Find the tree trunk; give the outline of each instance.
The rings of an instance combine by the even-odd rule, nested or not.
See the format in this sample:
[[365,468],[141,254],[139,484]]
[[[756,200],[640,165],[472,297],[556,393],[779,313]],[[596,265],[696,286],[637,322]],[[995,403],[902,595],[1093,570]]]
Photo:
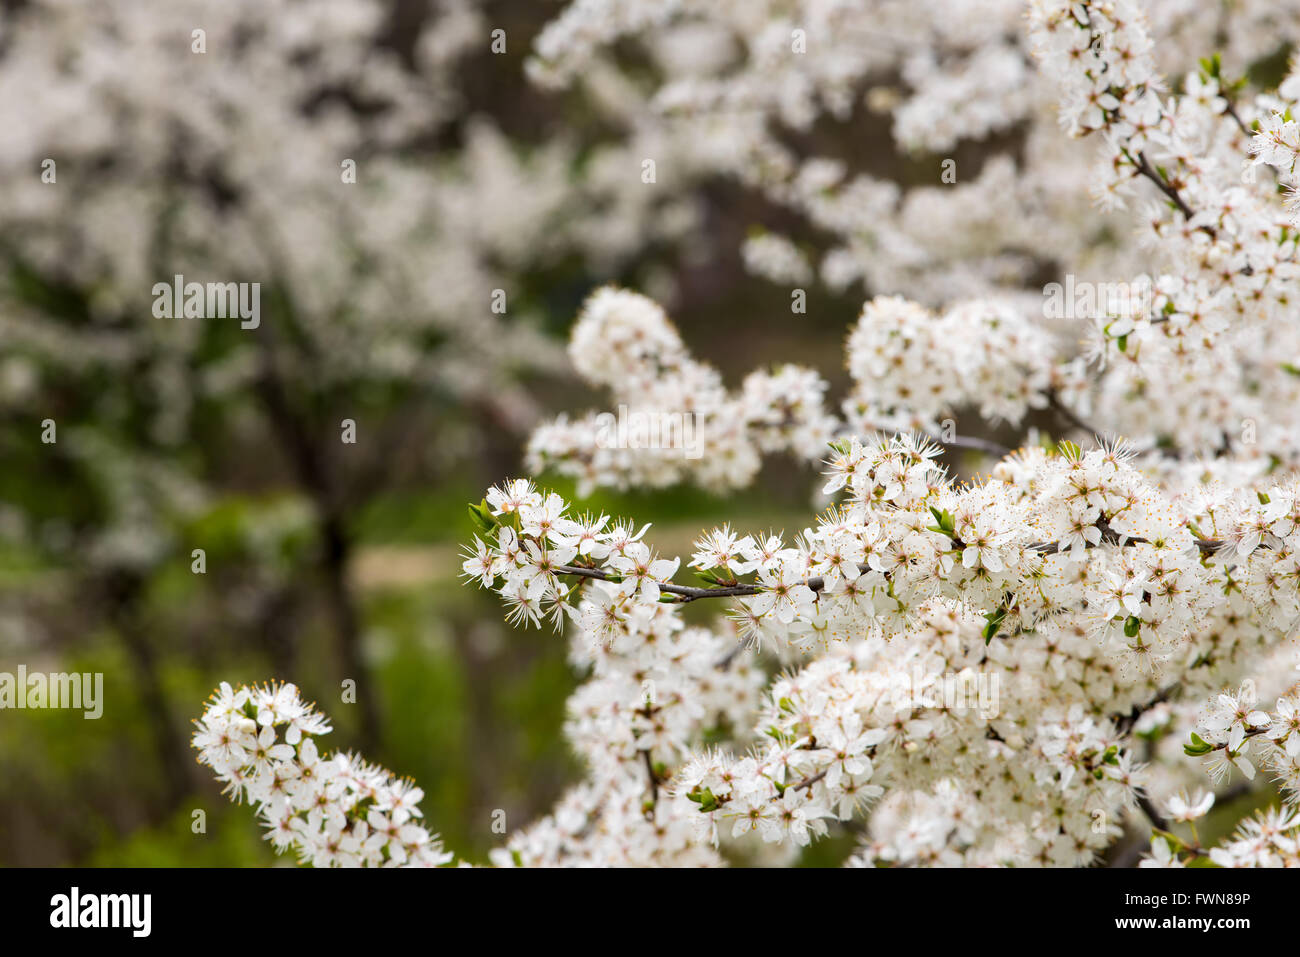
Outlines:
[[110,582],[109,619],[123,640],[135,670],[135,679],[151,730],[156,754],[163,776],[165,801],[169,810],[178,807],[195,788],[194,763],[188,742],[173,719],[160,676],[157,654],[141,623],[138,610],[139,582],[119,580]]
[[344,677],[355,682],[356,700],[360,710],[360,738],[363,749],[372,749],[380,742],[381,726],[377,697],[361,651],[361,631],[359,617],[347,572],[351,543],[341,518],[335,512],[327,511],[320,516],[320,529],[323,552],[322,561],[328,603],[333,620]]

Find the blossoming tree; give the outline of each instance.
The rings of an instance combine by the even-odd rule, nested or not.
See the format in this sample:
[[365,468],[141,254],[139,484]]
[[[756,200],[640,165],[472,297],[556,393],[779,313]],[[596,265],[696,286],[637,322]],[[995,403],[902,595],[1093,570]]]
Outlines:
[[[363,507],[414,474],[429,482],[513,448],[538,415],[522,381],[560,371],[564,353],[527,302],[526,284],[569,256],[606,275],[645,230],[670,237],[681,212],[605,175],[575,173],[577,141],[520,142],[480,112],[460,83],[468,58],[489,56],[490,23],[472,0],[414,4],[369,0],[206,2],[86,4],[41,0],[0,10],[0,119],[11,132],[0,155],[0,442],[12,479],[0,494],[0,537],[19,541],[74,577],[76,591],[124,641],[152,724],[173,807],[193,786],[183,727],[163,692],[164,637],[146,609],[152,582],[195,559],[241,570],[201,593],[213,618],[243,617],[241,632],[264,641],[277,671],[293,665],[297,629],[285,623],[309,581],[335,635],[339,670],[358,685],[357,710],[368,741],[379,738],[379,710],[361,645],[365,622],[348,573]],[[260,316],[160,314],[155,287],[175,282],[259,287]],[[237,517],[224,563],[209,529],[223,508]],[[253,486],[276,488],[273,501],[244,504]],[[602,229],[612,208],[625,226]]]
[[[821,264],[828,281],[863,276],[878,294],[933,266],[944,281],[914,295],[874,294],[845,344],[851,388],[835,410],[819,373],[792,365],[752,373],[734,392],[689,347],[654,300],[614,286],[595,291],[576,320],[569,349],[575,370],[635,416],[692,415],[700,453],[612,446],[598,416],[562,417],[532,433],[529,464],[576,479],[579,491],[690,482],[725,491],[752,483],[765,454],[785,453],[822,470],[815,517],[793,538],[724,526],[704,530],[688,559],[659,555],[647,525],[590,511],[523,478],[497,484],[469,511],[479,530],[463,566],[468,578],[499,595],[509,621],[568,630],[571,660],[591,675],[570,700],[565,731],[589,772],[546,818],[512,835],[492,859],[500,865],[721,865],[731,852],[778,864],[837,827],[860,832],[850,865],[1089,865],[1114,849],[1127,824],[1152,837],[1143,866],[1300,864],[1300,686],[1294,635],[1300,623],[1300,360],[1300,333],[1290,321],[1297,274],[1298,70],[1268,91],[1237,82],[1213,54],[1172,89],[1159,73],[1158,18],[1131,0],[1031,0],[1025,38],[937,50],[902,65],[914,93],[896,123],[934,145],[1031,116],[1050,97],[1079,160],[1027,160],[1032,181],[1008,202],[1031,208],[1049,181],[1058,211],[1098,197],[1109,212],[1140,203],[1134,239],[1117,259],[1077,237],[1048,245],[1120,271],[1130,253],[1149,267],[1078,310],[1044,319],[1044,297],[963,248],[871,266],[867,261],[880,230],[869,182],[838,188],[824,165],[782,166],[759,125],[741,172],[833,226],[845,242]],[[313,739],[328,727],[289,685],[220,690],[202,718],[194,745],[235,797],[248,796],[277,844],[316,864],[446,863],[452,856],[418,823],[410,787],[348,755],[322,760]],[[800,3],[814,29],[776,19],[743,68],[714,67],[660,94],[699,123],[711,104],[800,117],[870,69],[870,58],[776,60],[774,39],[835,33]],[[683,15],[676,5],[576,2],[538,42],[537,77],[559,83],[587,68],[601,45]],[[1283,798],[1213,848],[1186,828],[1214,804],[1215,788],[1264,770]],[[747,259],[781,282],[809,274],[797,249],[769,237],[748,249]],[[954,433],[951,416],[964,409],[1021,431],[1019,449]],[[710,28],[746,29],[744,4],[681,4]],[[963,448],[984,457],[985,474],[958,483],[943,458]],[[885,5],[899,30],[938,16],[927,4]],[[1265,13],[1247,3],[1236,58],[1249,58]],[[1068,428],[1050,438],[1028,424],[1032,411],[1051,408]],[[723,613],[711,628],[686,622],[684,606],[710,602]],[[936,103],[957,102],[946,131],[922,120]],[[1066,135],[1035,128],[1033,144]]]

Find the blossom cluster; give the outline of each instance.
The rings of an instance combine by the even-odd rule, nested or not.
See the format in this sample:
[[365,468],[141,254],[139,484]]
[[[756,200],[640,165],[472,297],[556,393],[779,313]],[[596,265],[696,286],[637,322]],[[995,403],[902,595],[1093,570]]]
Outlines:
[[454,859],[420,822],[422,790],[353,754],[321,755],[315,739],[331,730],[326,717],[302,701],[294,684],[233,687],[224,681],[212,696],[192,738],[199,762],[210,767],[232,801],[253,804],[267,832],[266,837],[279,852],[294,850],[300,861],[316,867],[443,866]]
[[938,316],[919,305],[897,296],[880,296],[866,303],[846,345],[848,369],[856,387],[845,402],[846,415],[856,434],[869,434],[872,430],[920,428],[934,434],[940,430],[940,419],[963,407],[976,406],[984,419],[1019,423],[1030,408],[1046,408],[1048,391],[1055,385],[1063,391],[1069,370],[1058,366],[1052,337],[1028,314],[1023,304],[989,299],[961,302]]
[[[1028,449],[1006,458],[981,485],[954,487],[927,441],[901,435],[868,443],[844,439],[832,449],[824,492],[845,497],[790,546],[778,535],[742,535],[721,527],[701,537],[691,562],[710,587],[674,585],[680,561],[657,557],[634,524],[568,517],[568,504],[520,479],[491,490],[477,513],[488,533],[465,563],[465,573],[498,591],[515,621],[572,621],[576,645],[594,653],[627,636],[640,618],[671,619],[679,605],[707,597],[730,599],[738,633],[755,646],[818,657],[770,686],[753,725],[758,737],[744,758],[716,748],[684,752],[659,741],[657,754],[680,762],[670,794],[698,805],[701,835],[712,842],[756,831],[766,840],[803,845],[884,794],[906,821],[904,809],[947,793],[946,808],[980,794],[935,847],[903,846],[882,817],[860,854],[873,861],[1085,864],[1114,839],[1120,819],[1142,793],[1144,766],[1133,747],[1136,720],[1169,696],[1171,687],[1210,690],[1258,647],[1265,621],[1278,636],[1297,612],[1297,484],[1293,481],[1245,503],[1166,494],[1135,469],[1125,447]],[[997,707],[958,707],[929,693],[946,675],[978,675],[1000,692]],[[602,731],[610,746],[637,739],[634,728]],[[602,696],[592,716],[619,709]],[[587,753],[594,739],[570,728]],[[665,654],[661,638],[645,654]],[[624,708],[637,697],[624,688]]]
[[1300,160],[1300,129],[1293,112],[1300,99],[1300,65],[1279,85],[1275,102],[1263,104],[1270,107],[1268,115],[1260,115],[1256,122],[1257,128],[1249,148],[1255,159],[1254,164],[1266,164],[1274,168],[1278,180],[1288,191],[1288,205],[1293,211],[1297,209],[1297,189],[1300,185],[1297,175],[1297,164]]
[[[1102,173],[1087,151],[1069,148],[1056,131],[1057,77],[1032,55],[1042,45],[1024,28],[1025,0],[889,2],[878,0],[690,0],[666,5],[643,0],[583,0],[569,4],[534,41],[531,74],[540,85],[576,87],[629,106],[638,90],[641,112],[620,117],[662,162],[683,170],[709,169],[739,178],[833,237],[831,248],[807,252],[822,280],[837,288],[861,280],[874,293],[905,293],[935,304],[1019,287],[1052,261],[1113,276],[1147,256],[1139,235],[1111,228],[1090,206],[1086,190],[1069,188]],[[1296,0],[1243,0],[1215,17],[1182,0],[1147,0],[1133,17],[1133,4],[1113,8],[1156,70],[1178,77],[1217,49],[1225,64],[1244,66],[1261,62],[1300,38]],[[823,117],[876,132],[861,108],[865,105],[890,127],[881,133],[914,158],[953,157],[957,144],[976,141],[995,155],[980,168],[965,166],[942,185],[901,187],[865,164],[794,150],[781,128],[804,130]],[[752,257],[758,274],[791,259],[783,254]],[[645,52],[624,65],[618,51],[634,44]],[[1067,3],[1048,4],[1050,17],[1064,16]],[[778,252],[769,235],[761,244],[767,253]],[[1143,33],[1141,18],[1157,28]]]
[[[1022,296],[1044,271],[1066,265],[1087,283],[1120,276],[1136,284],[1149,275],[1152,291],[1139,304],[1103,304],[1052,330],[1053,375],[1074,381],[1071,362],[1081,357],[1105,364],[1082,389],[1059,388],[1055,397],[1076,413],[1094,418],[1144,448],[1160,445],[1188,456],[1230,451],[1244,459],[1295,461],[1300,450],[1281,410],[1300,400],[1299,337],[1284,315],[1295,295],[1297,230],[1277,186],[1291,183],[1295,73],[1274,90],[1251,91],[1246,71],[1298,37],[1295,3],[1257,0],[1234,5],[1229,26],[1176,0],[1145,3],[1034,0],[1026,31],[1021,0],[951,3],[747,3],[618,4],[591,1],[569,6],[535,42],[534,73],[540,81],[600,87],[615,68],[614,42],[631,38],[646,46],[665,75],[638,124],[690,154],[670,163],[697,170],[711,162],[800,216],[831,245],[820,249],[766,230],[745,245],[745,262],[773,282],[804,284],[810,273],[835,290],[860,282],[873,295],[902,293],[931,307],[972,299],[1019,297],[1024,316],[1044,326],[1041,305]],[[895,143],[938,151],[957,141],[977,140],[1002,124],[1027,123],[1024,137],[1006,136],[1005,151],[941,184],[903,187],[834,157],[799,155],[771,128],[782,122],[803,129],[822,113],[858,121],[855,83],[894,72],[898,85],[868,87],[864,102],[893,116]],[[725,125],[735,146],[723,157],[691,146]],[[1055,128],[1062,123],[1097,149],[1076,147]],[[897,423],[920,426],[927,409],[901,414]],[[1132,206],[1132,229],[1110,211]],[[1024,349],[1030,369],[1041,369],[1035,347]]]
[[902,297],[880,296],[865,304],[847,342],[847,365],[854,387],[843,401],[843,419],[825,409],[826,383],[815,371],[791,364],[750,373],[735,393],[726,390],[716,369],[693,359],[661,307],[643,295],[606,286],[589,296],[572,331],[569,352],[575,369],[588,383],[608,389],[622,417],[649,423],[676,420],[696,431],[694,450],[679,442],[616,441],[605,421],[612,413],[589,413],[575,420],[563,415],[533,431],[528,450],[529,467],[575,477],[581,495],[599,486],[664,486],[688,479],[713,490],[742,487],[754,480],[764,454],[787,452],[803,462],[816,463],[833,435],[867,435],[876,430],[914,429],[934,437],[946,431],[944,420],[972,404],[987,420],[1020,423],[1028,412],[1058,401],[1082,400],[1086,387],[1080,362],[1059,363],[1053,336],[1037,324],[1022,300],[988,298],[958,302],[940,316]]
[[[626,416],[647,423],[675,420],[682,428],[669,442],[623,442],[604,434],[596,413],[574,420],[562,417],[533,431],[528,450],[529,466],[536,470],[548,468],[575,478],[584,494],[599,485],[661,487],[689,478],[708,488],[724,489],[747,486],[759,470],[762,453],[786,451],[806,461],[816,461],[836,422],[822,407],[826,384],[814,371],[788,364],[773,371],[759,370],[747,377],[738,394],[727,391],[716,369],[693,358],[660,306],[640,294],[606,286],[587,299],[572,333],[569,353],[576,371],[589,383],[607,388]],[[679,434],[687,427],[695,432],[693,449],[685,448]]]
[[[1295,461],[1295,439],[1274,411],[1295,401],[1296,385],[1287,362],[1259,353],[1265,341],[1273,356],[1287,356],[1292,347],[1284,320],[1299,272],[1295,234],[1272,179],[1254,173],[1247,155],[1253,149],[1264,159],[1278,159],[1276,148],[1260,149],[1267,132],[1252,136],[1251,127],[1276,111],[1294,83],[1275,93],[1240,98],[1217,57],[1184,77],[1182,94],[1168,95],[1154,60],[1155,42],[1139,4],[1127,1],[1074,3],[1040,0],[1030,4],[1031,34],[1043,69],[1060,87],[1062,121],[1075,135],[1100,134],[1105,146],[1092,186],[1107,206],[1124,205],[1148,190],[1142,211],[1146,241],[1160,252],[1154,298],[1145,309],[1102,310],[1093,317],[1093,354],[1112,364],[1099,383],[1099,405],[1131,435],[1175,436],[1184,452],[1208,455],[1222,449]],[[1259,384],[1245,388],[1242,376]]]
[[1257,692],[1253,682],[1247,682],[1235,693],[1222,692],[1208,702],[1191,743],[1185,747],[1189,754],[1205,754],[1209,774],[1217,781],[1225,780],[1236,767],[1250,780],[1256,775],[1255,761],[1269,768],[1291,803],[1300,802],[1300,686],[1294,686],[1276,700],[1274,708],[1268,711],[1257,708]]
[[1213,847],[1203,847],[1194,823],[1209,811],[1216,801],[1214,793],[1198,788],[1189,796],[1186,789],[1170,796],[1166,809],[1170,822],[1190,825],[1190,839],[1168,830],[1153,836],[1150,851],[1140,863],[1141,867],[1181,868],[1200,857],[1219,867],[1300,867],[1300,815],[1296,812],[1297,785],[1295,757],[1299,753],[1296,686],[1277,700],[1277,710],[1273,715],[1253,709],[1255,694],[1254,684],[1246,683],[1235,693],[1224,692],[1214,697],[1202,713],[1200,734],[1193,732],[1191,744],[1184,746],[1187,754],[1208,755],[1209,771],[1217,783],[1236,766],[1253,779],[1254,769],[1242,744],[1249,738],[1265,735],[1266,758],[1278,772],[1278,780],[1288,799],[1286,806],[1266,809],[1242,821],[1232,836]]

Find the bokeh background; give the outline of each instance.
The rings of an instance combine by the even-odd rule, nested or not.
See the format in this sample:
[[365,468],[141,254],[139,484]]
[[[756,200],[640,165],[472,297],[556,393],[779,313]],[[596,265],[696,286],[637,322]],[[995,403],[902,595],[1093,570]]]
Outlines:
[[[277,861],[246,808],[229,806],[189,746],[190,722],[218,681],[292,680],[334,720],[332,740],[419,782],[426,819],[463,858],[485,861],[496,808],[516,827],[541,814],[580,773],[561,736],[565,700],[578,682],[558,635],[507,627],[494,599],[459,582],[460,550],[473,532],[464,507],[490,484],[520,473],[528,428],[545,418],[602,404],[570,374],[562,346],[582,299],[603,282],[619,282],[660,298],[697,356],[716,365],[732,387],[751,369],[780,360],[813,365],[842,393],[842,344],[863,297],[810,285],[807,314],[791,316],[789,289],[746,275],[739,250],[756,227],[817,244],[807,225],[709,169],[661,170],[662,190],[639,179],[648,143],[580,89],[547,93],[524,76],[532,38],[563,5],[544,1],[115,0],[114,4],[8,0],[0,4],[0,427],[0,668],[104,673],[103,719],[57,710],[0,711],[0,865],[266,865]],[[704,526],[797,529],[809,520],[811,475],[788,462],[772,461],[754,489],[720,498],[693,488],[594,497],[591,507],[654,521],[661,551],[680,555]],[[938,155],[896,147],[888,120],[859,101],[847,116],[782,135],[903,188],[934,184],[945,156],[974,179],[988,156],[1016,150],[1016,128]],[[194,281],[261,282],[261,323],[154,318],[151,287],[180,273]],[[818,845],[808,863],[830,862],[844,851],[834,840]],[[663,68],[621,49],[632,73]],[[340,442],[341,420],[356,421],[357,443]],[[1043,260],[1027,272],[1050,280],[1058,264]],[[344,680],[357,682],[357,703],[341,702]],[[505,314],[491,311],[495,289],[506,292]],[[202,548],[207,572],[192,572],[193,550]],[[206,831],[192,832],[194,810],[206,811]],[[972,419],[960,432],[990,435]]]
[[[463,857],[485,860],[494,808],[516,827],[542,813],[580,773],[561,736],[564,702],[577,683],[559,636],[507,627],[494,600],[459,582],[460,549],[473,532],[464,507],[490,484],[519,473],[528,426],[546,416],[599,403],[568,373],[563,338],[585,295],[607,280],[659,290],[694,348],[735,380],[758,364],[797,356],[834,373],[854,302],[814,298],[799,326],[791,326],[787,292],[746,282],[738,249],[748,229],[774,215],[733,183],[704,177],[686,193],[689,229],[659,227],[683,211],[622,209],[618,193],[649,192],[634,162],[606,189],[582,168],[618,137],[578,95],[540,93],[522,73],[531,39],[560,5],[525,1],[444,5],[417,2],[316,4],[280,3],[188,3],[127,3],[113,13],[58,3],[5,3],[0,21],[0,98],[16,133],[0,145],[4,182],[0,277],[0,670],[103,672],[105,703],[100,721],[64,710],[0,711],[0,865],[265,865],[276,861],[247,808],[229,806],[189,746],[190,722],[218,681],[292,680],[334,720],[333,747],[353,748],[422,785],[426,818]],[[702,524],[725,518],[785,526],[807,509],[808,479],[790,467],[737,500],[693,490],[596,498],[606,511],[656,517],[664,548],[685,547]],[[261,326],[243,331],[234,320],[154,319],[151,286],[179,272],[196,281],[261,281]],[[415,45],[432,34],[451,49],[420,58]],[[357,159],[357,184],[341,182],[340,158]],[[341,419],[357,422],[357,444],[340,443]],[[600,226],[631,234],[614,253]],[[341,702],[341,681],[358,682],[357,704]],[[506,30],[506,53],[492,53],[490,29]],[[508,293],[506,315],[490,312],[495,288]],[[193,52],[192,29],[205,29],[207,53]],[[206,552],[206,574],[191,571],[194,548]],[[193,810],[206,811],[206,833],[192,833]],[[46,157],[55,160],[55,182],[41,182]],[[56,442],[41,441],[45,421],[54,422]]]

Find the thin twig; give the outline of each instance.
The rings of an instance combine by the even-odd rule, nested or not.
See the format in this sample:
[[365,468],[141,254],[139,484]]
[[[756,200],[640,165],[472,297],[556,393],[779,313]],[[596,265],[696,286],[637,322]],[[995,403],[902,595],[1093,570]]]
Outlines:
[[1084,420],[1059,398],[1055,391],[1048,391],[1047,398],[1049,407],[1075,428],[1082,430],[1095,437],[1102,435],[1101,431],[1097,430]]
[[1242,133],[1249,137],[1253,136],[1253,132],[1244,122],[1236,110],[1234,104],[1226,97],[1224,97],[1226,104],[1225,112],[1235,121]]
[[[998,458],[1003,458],[1012,453],[1012,449],[993,440],[969,436],[954,435],[951,439],[946,439],[918,427],[911,430],[921,437],[946,448],[959,448],[980,451]],[[890,431],[891,429],[867,422],[866,426],[882,432]]]
[[822,780],[827,774],[829,769],[823,769],[823,770],[811,776],[805,778],[794,784],[786,786],[783,790],[793,790],[798,791],[806,788],[810,790],[812,785]]
[[642,751],[649,780],[650,800],[652,807],[657,806],[659,778],[655,770],[650,750],[644,750]]
[[982,452],[1000,458],[1007,457],[1013,450],[995,441],[971,436],[954,436],[950,441],[928,435],[926,436],[939,444],[949,447],[969,449]]
[[[1188,205],[1179,192],[1163,175],[1152,166],[1146,157],[1144,152],[1139,151],[1137,155],[1138,160],[1135,166],[1138,172],[1156,185],[1182,213],[1187,220],[1194,219],[1195,211]],[[1216,230],[1207,224],[1201,224],[1197,228],[1205,232],[1213,239],[1217,236]]]

